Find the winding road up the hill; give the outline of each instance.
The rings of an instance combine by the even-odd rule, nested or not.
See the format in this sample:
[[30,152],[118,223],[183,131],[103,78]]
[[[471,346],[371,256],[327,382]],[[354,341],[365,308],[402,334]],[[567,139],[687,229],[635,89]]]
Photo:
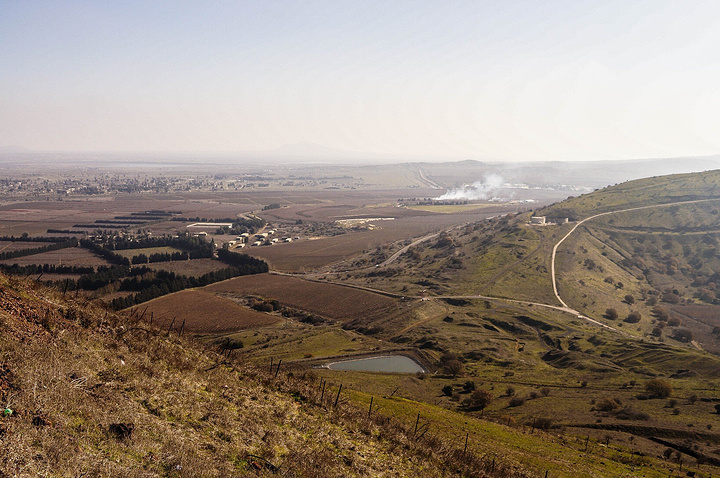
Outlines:
[[561,297],[558,291],[556,273],[556,255],[558,247],[581,225],[586,222],[599,217],[608,215],[653,208],[666,207],[677,205],[692,204],[719,200],[720,198],[684,201],[655,205],[643,206],[612,211],[596,214],[586,218],[576,223],[573,228],[554,245],[551,258],[551,277],[554,294],[560,303],[566,311],[577,314],[579,318],[582,318],[591,322],[613,330],[615,329],[599,322],[584,315],[568,306],[566,302]]

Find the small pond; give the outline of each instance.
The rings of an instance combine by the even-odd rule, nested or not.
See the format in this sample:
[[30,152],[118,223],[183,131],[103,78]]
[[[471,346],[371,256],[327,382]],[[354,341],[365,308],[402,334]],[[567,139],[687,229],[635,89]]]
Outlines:
[[327,367],[334,370],[345,370],[375,372],[398,373],[415,373],[419,372],[423,373],[427,371],[418,363],[414,360],[408,357],[400,355],[395,355],[391,356],[379,356],[329,363]]

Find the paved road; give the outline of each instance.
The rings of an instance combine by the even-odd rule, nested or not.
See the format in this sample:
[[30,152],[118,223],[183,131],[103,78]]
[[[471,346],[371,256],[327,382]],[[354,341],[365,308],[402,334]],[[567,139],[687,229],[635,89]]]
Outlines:
[[438,184],[427,177],[422,169],[419,168],[418,171],[420,180],[428,186],[435,189],[443,189],[443,187]]

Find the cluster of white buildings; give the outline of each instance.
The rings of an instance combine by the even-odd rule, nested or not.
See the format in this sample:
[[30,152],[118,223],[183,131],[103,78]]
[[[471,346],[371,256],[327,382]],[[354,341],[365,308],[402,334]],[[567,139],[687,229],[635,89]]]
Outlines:
[[530,225],[544,226],[547,225],[568,224],[569,220],[567,217],[563,218],[551,218],[550,220],[545,216],[532,216],[530,220]]

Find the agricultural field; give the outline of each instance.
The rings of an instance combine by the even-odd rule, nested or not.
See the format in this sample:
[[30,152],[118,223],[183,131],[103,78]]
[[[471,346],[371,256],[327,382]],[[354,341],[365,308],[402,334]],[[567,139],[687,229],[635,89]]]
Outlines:
[[228,266],[221,262],[211,259],[192,259],[194,260],[180,261],[173,261],[157,263],[152,263],[146,264],[147,267],[155,271],[163,270],[192,277],[197,277],[207,273],[219,270]]
[[173,320],[175,328],[179,328],[183,322],[186,332],[201,334],[214,334],[273,325],[281,321],[280,317],[274,316],[244,307],[229,299],[204,290],[186,290],[163,296],[136,307],[134,312],[144,314],[148,317],[152,316],[155,324],[162,328],[169,327]]
[[16,264],[23,266],[37,264],[65,265],[70,266],[92,266],[94,267],[110,265],[107,261],[99,257],[90,251],[80,247],[73,247],[54,251],[47,252],[0,261],[0,263],[11,265]]
[[367,291],[325,283],[309,281],[298,278],[273,274],[264,274],[237,278],[211,285],[205,289],[211,292],[229,294],[236,296],[256,295],[268,299],[275,299],[284,305],[319,315],[326,318],[345,323],[357,320],[368,323],[390,321],[407,313],[413,306],[394,298]]
[[135,256],[142,254],[149,256],[152,254],[171,254],[175,252],[181,252],[181,250],[176,248],[168,247],[154,247],[152,248],[129,249],[125,250],[117,250],[116,253],[120,255],[129,259]]
[[17,251],[22,250],[37,248],[48,244],[44,243],[29,242],[19,241],[0,241],[0,253],[5,252]]

